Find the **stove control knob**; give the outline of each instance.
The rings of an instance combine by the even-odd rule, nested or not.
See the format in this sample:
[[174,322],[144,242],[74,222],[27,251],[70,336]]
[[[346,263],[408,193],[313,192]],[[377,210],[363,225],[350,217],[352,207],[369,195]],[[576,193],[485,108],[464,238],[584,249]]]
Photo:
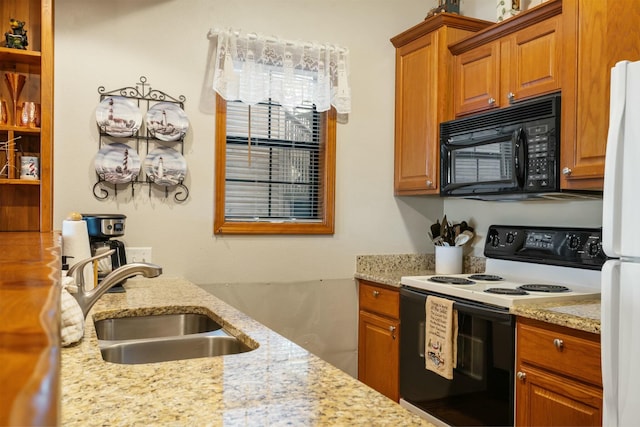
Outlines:
[[499,245],[500,241],[499,235],[495,234],[491,236],[490,237],[490,243],[492,247],[496,247]]
[[579,249],[580,243],[580,239],[577,235],[573,234],[574,235],[570,235],[568,239],[568,243],[569,249],[574,250],[575,250]]
[[514,242],[515,238],[515,237],[514,233],[510,232],[506,234],[506,241],[508,244],[512,244]]
[[596,256],[599,254],[601,247],[600,243],[596,241],[592,242],[591,241],[588,245],[588,254],[591,256]]

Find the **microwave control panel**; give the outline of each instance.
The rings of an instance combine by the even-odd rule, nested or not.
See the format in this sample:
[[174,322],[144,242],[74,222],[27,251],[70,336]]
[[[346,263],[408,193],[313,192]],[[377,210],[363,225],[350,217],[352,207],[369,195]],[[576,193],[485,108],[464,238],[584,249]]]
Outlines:
[[526,150],[528,159],[525,186],[525,191],[543,191],[555,187],[556,174],[555,170],[556,166],[556,154],[555,137],[551,136],[549,123],[539,123],[528,124],[525,126],[527,138]]

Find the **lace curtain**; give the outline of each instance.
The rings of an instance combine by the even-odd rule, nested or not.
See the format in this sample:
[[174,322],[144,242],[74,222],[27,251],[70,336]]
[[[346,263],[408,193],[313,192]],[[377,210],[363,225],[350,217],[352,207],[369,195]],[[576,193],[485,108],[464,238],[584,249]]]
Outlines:
[[217,47],[215,58],[213,89],[226,100],[240,100],[246,104],[253,105],[270,98],[289,110],[301,105],[315,104],[317,111],[328,111],[332,105],[340,115],[349,113],[351,105],[351,93],[348,80],[349,68],[348,64],[349,54],[348,49],[332,45],[289,41],[257,34],[242,34],[238,31],[230,30],[212,30],[211,34],[217,38]]

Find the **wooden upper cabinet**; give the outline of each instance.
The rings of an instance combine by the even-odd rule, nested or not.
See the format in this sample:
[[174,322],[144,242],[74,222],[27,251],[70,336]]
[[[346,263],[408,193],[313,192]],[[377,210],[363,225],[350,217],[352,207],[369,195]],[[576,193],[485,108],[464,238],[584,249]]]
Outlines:
[[500,88],[500,42],[487,44],[456,56],[454,72],[455,76],[454,92],[455,102],[455,115],[459,116],[492,108],[499,106],[498,100]]
[[439,122],[453,119],[453,112],[451,90],[453,82],[452,69],[452,56],[446,46],[492,24],[488,22],[446,13],[442,13],[428,19],[391,39],[396,51],[395,114],[395,159],[394,190],[396,195],[439,194]]
[[609,119],[611,68],[621,60],[640,61],[640,3],[636,0],[564,0],[562,17],[565,34],[561,66],[564,73],[562,91],[562,115],[561,188],[566,189],[592,189],[599,190],[603,188],[604,166]]
[[502,80],[509,82],[507,87],[503,89],[503,99],[516,101],[533,97],[546,93],[557,92],[561,87],[561,70],[560,66],[561,46],[561,16],[555,16],[517,32],[508,39],[504,48],[509,50],[507,76]]
[[561,45],[561,2],[547,4],[523,13],[500,24],[487,29],[450,47],[451,51],[455,56],[454,64],[454,109],[456,117],[507,106],[514,102],[558,91],[561,87],[561,70],[560,65]]

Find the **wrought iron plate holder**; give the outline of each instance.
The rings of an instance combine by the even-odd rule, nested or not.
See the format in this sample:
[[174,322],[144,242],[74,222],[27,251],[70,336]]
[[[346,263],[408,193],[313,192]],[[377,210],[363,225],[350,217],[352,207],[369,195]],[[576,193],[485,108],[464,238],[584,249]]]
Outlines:
[[[146,76],[141,76],[138,83],[133,86],[129,86],[109,91],[103,86],[97,87],[100,95],[100,101],[109,96],[120,96],[134,100],[144,116],[151,106],[158,102],[167,102],[175,104],[184,110],[185,96],[181,95],[177,98],[173,97],[162,91],[153,88],[148,84]],[[104,185],[113,186],[114,194],[117,198],[118,186],[131,186],[131,196],[135,196],[135,185],[145,184],[149,185],[149,196],[151,196],[153,180],[147,176],[142,181],[139,177],[142,171],[131,181],[124,184],[111,183],[105,180],[105,176],[96,172],[98,180],[93,187],[93,195],[100,200],[106,200],[110,194]],[[149,143],[167,143],[153,137],[146,128],[142,134],[139,128],[133,135],[126,137],[113,137],[100,130],[99,149],[106,145],[105,138],[111,138],[125,141],[129,143],[133,142],[138,153],[141,144],[145,144],[146,153],[149,153]],[[181,179],[178,184],[171,186],[174,192],[174,201],[183,202],[189,197],[189,190]],[[180,153],[184,155],[184,135],[180,139],[170,142],[180,145]],[[166,199],[169,195],[169,186],[164,186]]]

